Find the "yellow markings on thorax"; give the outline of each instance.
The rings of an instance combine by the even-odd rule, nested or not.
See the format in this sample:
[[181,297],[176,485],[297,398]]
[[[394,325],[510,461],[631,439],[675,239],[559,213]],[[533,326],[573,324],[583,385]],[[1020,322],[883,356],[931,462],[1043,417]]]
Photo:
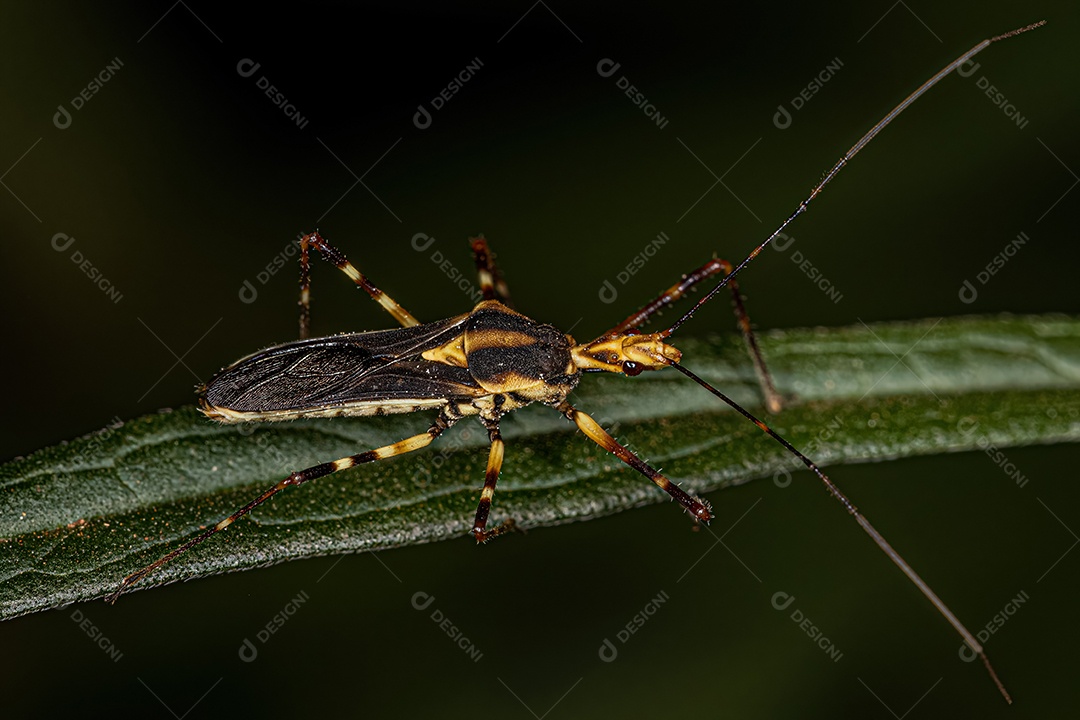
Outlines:
[[426,360],[461,368],[467,368],[468,364],[464,342],[464,335],[460,334],[442,345],[423,352],[421,356]]
[[[511,350],[537,345],[539,339],[534,335],[524,331],[502,328],[485,328],[466,331],[464,337],[464,347],[467,354],[482,353],[486,351]],[[494,393],[509,393],[545,385],[543,379],[517,370],[512,367],[506,367],[497,372],[475,379],[487,390]]]
[[465,348],[467,352],[490,348],[512,348],[529,346],[537,343],[537,338],[529,333],[511,330],[490,329],[471,330],[464,334]]

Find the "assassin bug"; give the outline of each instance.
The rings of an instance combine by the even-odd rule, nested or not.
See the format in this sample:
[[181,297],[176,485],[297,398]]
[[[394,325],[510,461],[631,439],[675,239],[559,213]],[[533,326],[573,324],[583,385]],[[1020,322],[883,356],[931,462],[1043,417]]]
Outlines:
[[[498,422],[508,412],[538,401],[557,409],[593,441],[648,478],[680,504],[696,521],[707,522],[713,517],[709,503],[686,492],[610,436],[594,419],[569,403],[567,398],[585,372],[612,372],[634,377],[646,370],[674,368],[735,409],[780,444],[810,469],[871,538],[924,594],[981,659],[1005,700],[1012,702],[977,640],[817,465],[759,419],[680,364],[681,352],[666,341],[698,310],[726,287],[732,294],[735,312],[770,411],[779,411],[781,403],[761,357],[734,277],[807,208],[839,171],[895,117],[942,78],[994,42],[1040,27],[1041,22],[983,41],[934,75],[872,127],[831,169],[789,217],[737,266],[715,259],[694,271],[595,340],[581,344],[552,326],[537,322],[510,308],[509,292],[483,237],[471,239],[483,299],[471,312],[424,325],[377,287],[316,231],[301,237],[300,340],[256,352],[223,369],[199,390],[199,406],[209,418],[225,423],[320,417],[385,415],[431,409],[439,412],[427,431],[392,444],[294,472],[237,511],[153,563],[126,577],[109,601],[165,563],[222,530],[282,490],[344,469],[422,449],[461,419],[475,415],[488,431],[490,449],[484,483],[471,532],[478,542],[485,542],[511,528],[510,522],[488,530],[488,515],[505,453]],[[310,252],[312,248],[346,274],[399,322],[399,329],[310,338]],[[689,290],[719,275],[722,279],[668,329],[644,334],[638,329],[660,310],[682,298]]]

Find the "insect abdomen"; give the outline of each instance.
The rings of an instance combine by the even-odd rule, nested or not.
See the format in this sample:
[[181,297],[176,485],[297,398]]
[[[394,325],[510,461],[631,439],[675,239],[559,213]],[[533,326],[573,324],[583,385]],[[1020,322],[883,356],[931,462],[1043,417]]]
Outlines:
[[374,415],[402,413],[443,406],[454,399],[475,397],[484,393],[466,369],[421,359],[421,352],[459,331],[463,317],[397,330],[350,334],[301,341],[273,347],[240,360],[215,375],[200,392],[200,404],[206,414],[220,421],[269,420],[346,415]]

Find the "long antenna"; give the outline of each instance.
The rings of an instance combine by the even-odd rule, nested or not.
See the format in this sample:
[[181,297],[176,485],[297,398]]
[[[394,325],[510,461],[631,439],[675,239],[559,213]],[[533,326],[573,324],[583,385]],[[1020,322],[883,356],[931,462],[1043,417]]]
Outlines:
[[721,281],[668,329],[659,333],[663,337],[669,337],[698,310],[730,282],[732,278],[747,265],[800,215],[806,211],[810,202],[814,200],[843,167],[897,116],[923,94],[951,72],[965,63],[992,43],[1009,38],[1045,25],[1047,21],[1043,20],[983,41],[942,69],[907,97],[876,124],[857,142],[847,152],[833,167],[807,197],[786,220]]
[[1012,699],[991,665],[981,645],[947,606],[915,571],[892,547],[848,498],[817,465],[776,432],[737,403],[689,370],[676,362],[670,361],[670,365],[712,393],[756,425],[760,429],[775,440],[796,457],[821,480],[830,494],[842,504],[847,511],[882,550],[937,609],[961,636],[964,641],[982,660],[991,678],[1006,701],[1011,705]]

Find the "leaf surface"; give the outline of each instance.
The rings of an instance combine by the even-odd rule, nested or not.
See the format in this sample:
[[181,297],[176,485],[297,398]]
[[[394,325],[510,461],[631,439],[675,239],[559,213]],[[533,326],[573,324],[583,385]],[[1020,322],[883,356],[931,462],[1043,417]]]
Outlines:
[[[319,420],[228,427],[211,423],[192,406],[139,418],[0,466],[0,619],[110,594],[123,578],[223,518],[292,471],[399,440],[427,429],[432,413],[376,418]],[[784,411],[767,422],[821,465],[1080,439],[1080,320],[1059,316],[946,319],[841,328],[766,332],[759,338],[780,392],[790,399]],[[452,538],[467,543],[486,463],[486,432],[478,423],[465,420],[423,451],[345,471],[284,492],[242,520],[145,578],[136,588],[312,556],[388,548]],[[802,465],[745,419],[676,372],[666,371],[632,378],[587,375],[570,399],[626,445],[688,489],[700,493],[759,478],[798,472]],[[490,522],[512,517],[525,529],[582,520],[668,499],[647,480],[597,448],[552,409],[538,406],[516,411],[502,421],[507,451]],[[679,340],[685,365],[759,415],[760,393],[739,337]]]

